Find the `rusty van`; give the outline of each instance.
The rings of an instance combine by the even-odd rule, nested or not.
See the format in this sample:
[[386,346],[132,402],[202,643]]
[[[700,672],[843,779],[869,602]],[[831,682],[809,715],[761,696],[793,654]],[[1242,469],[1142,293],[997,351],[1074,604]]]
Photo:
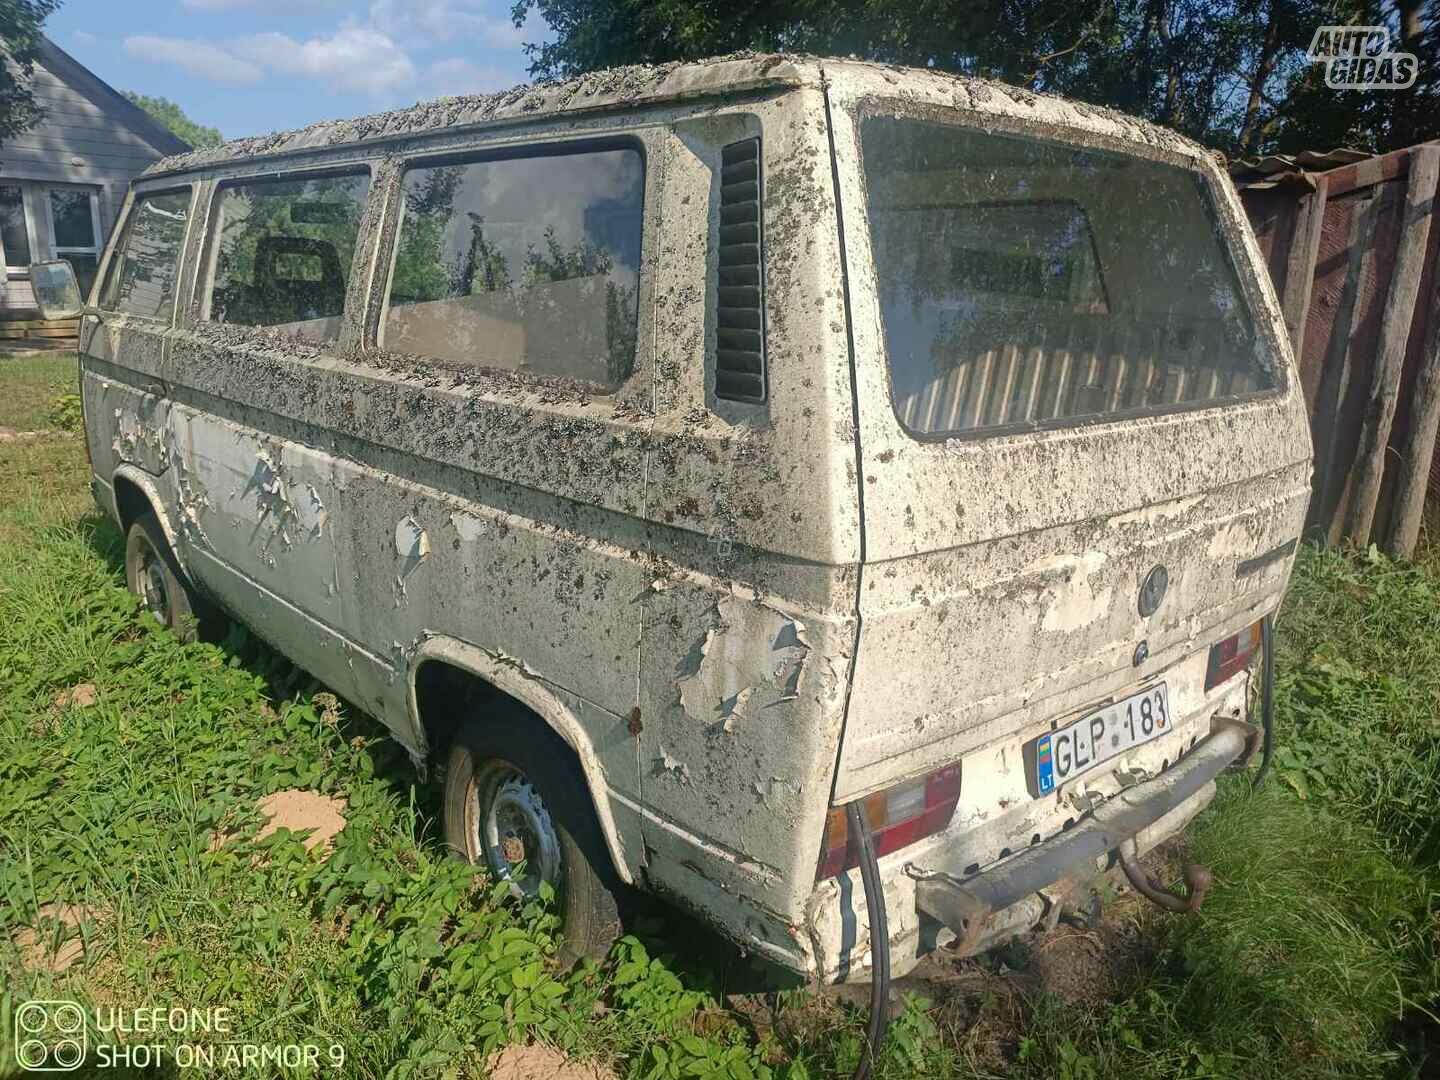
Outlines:
[[626,69],[233,142],[159,161],[135,181],[82,316],[82,393],[95,496],[124,532],[126,580],[147,609],[184,635],[228,614],[387,726],[418,763],[443,769],[445,838],[522,893],[557,890],[568,957],[602,954],[617,931],[617,898],[641,889],[693,911],[748,950],[819,981],[864,980],[880,964],[899,975],[940,945],[965,954],[1053,920],[1106,873],[1177,909],[1198,904],[1204,875],[1167,889],[1136,868],[1137,857],[1182,828],[1213,796],[1217,775],[1258,752],[1263,643],[1286,586],[1309,495],[1310,437],[1281,313],[1230,183],[1203,149],[1172,133],[1102,109],[933,72],[788,55],[746,55],[704,62]]

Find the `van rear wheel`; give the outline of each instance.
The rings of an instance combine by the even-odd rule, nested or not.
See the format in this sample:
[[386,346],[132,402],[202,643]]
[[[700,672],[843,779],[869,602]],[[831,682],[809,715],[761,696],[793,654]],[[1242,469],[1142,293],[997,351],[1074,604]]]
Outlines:
[[180,568],[156,515],[147,511],[136,518],[127,530],[124,564],[128,589],[140,600],[141,607],[185,643],[210,637],[210,632],[202,632],[202,623],[213,620],[212,608],[193,590]]
[[444,825],[447,842],[456,856],[487,867],[495,878],[509,882],[511,894],[522,899],[537,895],[543,882],[554,890],[562,923],[562,942],[557,959],[567,968],[585,956],[601,961],[621,932],[617,895],[622,886],[614,872],[583,776],[571,750],[530,714],[470,721],[459,732],[449,756],[444,793]]

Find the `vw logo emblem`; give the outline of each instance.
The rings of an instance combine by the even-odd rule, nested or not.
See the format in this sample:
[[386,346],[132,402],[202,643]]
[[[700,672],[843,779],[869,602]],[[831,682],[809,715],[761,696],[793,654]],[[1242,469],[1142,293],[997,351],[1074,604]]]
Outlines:
[[1162,602],[1168,587],[1168,572],[1165,566],[1157,565],[1148,572],[1140,587],[1138,601],[1138,610],[1141,615],[1147,617],[1153,614]]

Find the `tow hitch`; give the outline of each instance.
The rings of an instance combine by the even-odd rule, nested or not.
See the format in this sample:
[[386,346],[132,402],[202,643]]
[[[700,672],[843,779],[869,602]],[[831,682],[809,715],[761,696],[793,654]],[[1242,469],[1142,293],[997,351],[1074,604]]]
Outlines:
[[1232,763],[1244,756],[1256,733],[1254,728],[1240,721],[1216,718],[1211,733],[1161,775],[1120,791],[1066,831],[1045,842],[1034,845],[973,876],[961,876],[947,866],[904,865],[904,872],[916,882],[916,907],[955,932],[960,956],[982,948],[995,915],[1059,882],[1091,880],[1114,852],[1134,888],[1166,910],[1184,912],[1198,909],[1212,881],[1209,871],[1199,866],[1186,867],[1187,896],[1170,892],[1151,882],[1135,860],[1135,836],[1197,794]]

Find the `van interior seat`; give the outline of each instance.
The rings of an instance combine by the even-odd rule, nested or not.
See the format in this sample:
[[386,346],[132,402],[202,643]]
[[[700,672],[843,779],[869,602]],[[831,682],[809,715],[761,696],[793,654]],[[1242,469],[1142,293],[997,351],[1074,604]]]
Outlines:
[[[345,283],[338,253],[332,242],[300,236],[273,235],[261,237],[256,244],[252,283],[233,286],[217,305],[223,315],[223,321],[248,325],[271,326],[339,316],[344,307]],[[292,276],[295,263],[315,266],[316,273]]]

